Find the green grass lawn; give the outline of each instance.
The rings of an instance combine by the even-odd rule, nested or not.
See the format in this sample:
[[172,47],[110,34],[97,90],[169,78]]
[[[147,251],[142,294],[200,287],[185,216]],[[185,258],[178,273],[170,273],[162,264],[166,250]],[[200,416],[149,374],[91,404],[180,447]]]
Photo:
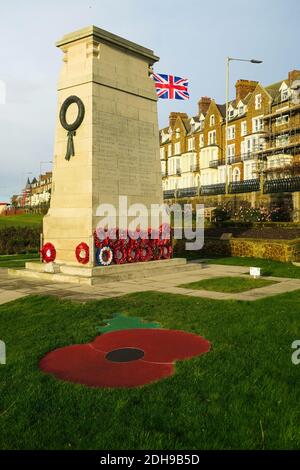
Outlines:
[[180,287],[198,290],[204,289],[204,290],[221,292],[230,293],[235,293],[247,291],[253,289],[262,287],[276,283],[276,282],[268,280],[262,279],[247,278],[239,277],[214,277],[216,278],[207,279],[177,286]]
[[[0,337],[7,345],[7,365],[0,365],[0,449],[251,449],[300,449],[300,368],[291,363],[291,343],[300,337],[299,311],[300,307],[300,291],[252,302],[222,301],[151,292],[135,294],[119,298],[80,304],[52,297],[32,296],[0,306]],[[178,329],[202,335],[213,343],[211,352],[187,361],[177,362],[175,376],[141,388],[129,389],[94,389],[57,380],[39,371],[38,362],[48,351],[71,344],[91,341],[97,334],[97,326],[115,312],[159,322],[165,328]]]
[[29,254],[7,255],[0,255],[0,268],[21,268],[25,267],[25,263],[28,261],[36,261],[40,257],[38,253],[31,253]]
[[42,223],[43,215],[35,214],[20,214],[22,215],[2,216],[0,218],[0,229],[5,227],[14,226],[20,226],[22,227],[27,226],[38,227],[42,227]]
[[300,278],[300,267],[295,266],[291,263],[288,263],[257,258],[237,257],[222,257],[218,258],[210,259],[205,261],[206,264],[217,264],[237,266],[254,266],[262,268],[262,275],[265,276],[286,277],[295,278]]

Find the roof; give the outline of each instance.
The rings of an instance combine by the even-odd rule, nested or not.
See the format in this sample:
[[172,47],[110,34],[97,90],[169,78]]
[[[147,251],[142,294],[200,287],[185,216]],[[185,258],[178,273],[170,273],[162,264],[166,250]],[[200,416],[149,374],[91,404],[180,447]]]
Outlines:
[[242,99],[240,100],[244,103],[243,104],[247,105],[250,100],[250,99],[252,95],[252,93],[250,92]]
[[272,84],[265,87],[264,87],[271,97],[274,103],[281,101],[280,92],[280,88],[283,82],[287,82],[287,78]]
[[190,119],[189,118],[185,119],[181,118],[184,126],[187,132],[189,132],[191,128],[190,121]]
[[217,107],[223,117],[226,117],[226,104],[221,104],[223,105],[217,104],[216,105]]

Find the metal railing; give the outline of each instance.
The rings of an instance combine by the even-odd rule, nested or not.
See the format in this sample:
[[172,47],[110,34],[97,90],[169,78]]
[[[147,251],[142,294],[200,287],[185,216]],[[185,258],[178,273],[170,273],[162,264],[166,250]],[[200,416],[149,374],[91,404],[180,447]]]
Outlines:
[[300,191],[300,175],[295,177],[282,178],[278,179],[270,180],[265,181],[264,186],[264,193],[268,193],[289,192]]
[[163,192],[163,198],[166,199],[170,199],[175,197],[175,190],[167,190]]
[[200,193],[202,195],[210,195],[225,194],[225,183],[218,183],[220,184],[216,184],[201,186]]
[[197,195],[199,191],[198,187],[192,187],[188,188],[179,188],[177,191],[177,197],[192,197]]
[[209,168],[217,168],[219,164],[219,160],[216,159],[214,160],[209,161]]
[[252,154],[254,153],[248,152],[241,154],[241,160],[244,161],[251,160],[249,159],[253,159],[256,157]]
[[229,193],[234,194],[238,193],[242,193],[258,191],[260,190],[260,184],[259,179],[250,179],[252,180],[247,180],[235,182],[231,182],[229,185]]
[[227,159],[227,163],[229,164],[241,162],[241,155],[231,155],[233,156],[228,156]]

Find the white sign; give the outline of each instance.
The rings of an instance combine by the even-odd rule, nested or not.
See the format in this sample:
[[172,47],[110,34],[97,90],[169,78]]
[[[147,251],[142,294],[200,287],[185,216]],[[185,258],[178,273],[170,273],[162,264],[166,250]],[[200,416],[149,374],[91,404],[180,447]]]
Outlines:
[[262,276],[261,275],[261,268],[257,267],[250,267],[250,275],[254,277],[254,278]]

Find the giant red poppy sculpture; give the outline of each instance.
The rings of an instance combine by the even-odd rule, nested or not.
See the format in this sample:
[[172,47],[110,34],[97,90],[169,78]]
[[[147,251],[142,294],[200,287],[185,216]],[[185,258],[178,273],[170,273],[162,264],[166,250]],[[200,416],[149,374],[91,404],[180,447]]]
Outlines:
[[73,345],[55,350],[47,354],[40,362],[41,369],[45,372],[53,375],[59,379],[71,382],[83,384],[92,387],[106,387],[110,388],[121,387],[136,387],[154,382],[172,375],[175,370],[174,362],[178,360],[184,360],[207,353],[210,349],[210,343],[205,339],[197,335],[181,331],[156,328],[132,328],[108,332],[96,337],[93,342],[86,344]]

